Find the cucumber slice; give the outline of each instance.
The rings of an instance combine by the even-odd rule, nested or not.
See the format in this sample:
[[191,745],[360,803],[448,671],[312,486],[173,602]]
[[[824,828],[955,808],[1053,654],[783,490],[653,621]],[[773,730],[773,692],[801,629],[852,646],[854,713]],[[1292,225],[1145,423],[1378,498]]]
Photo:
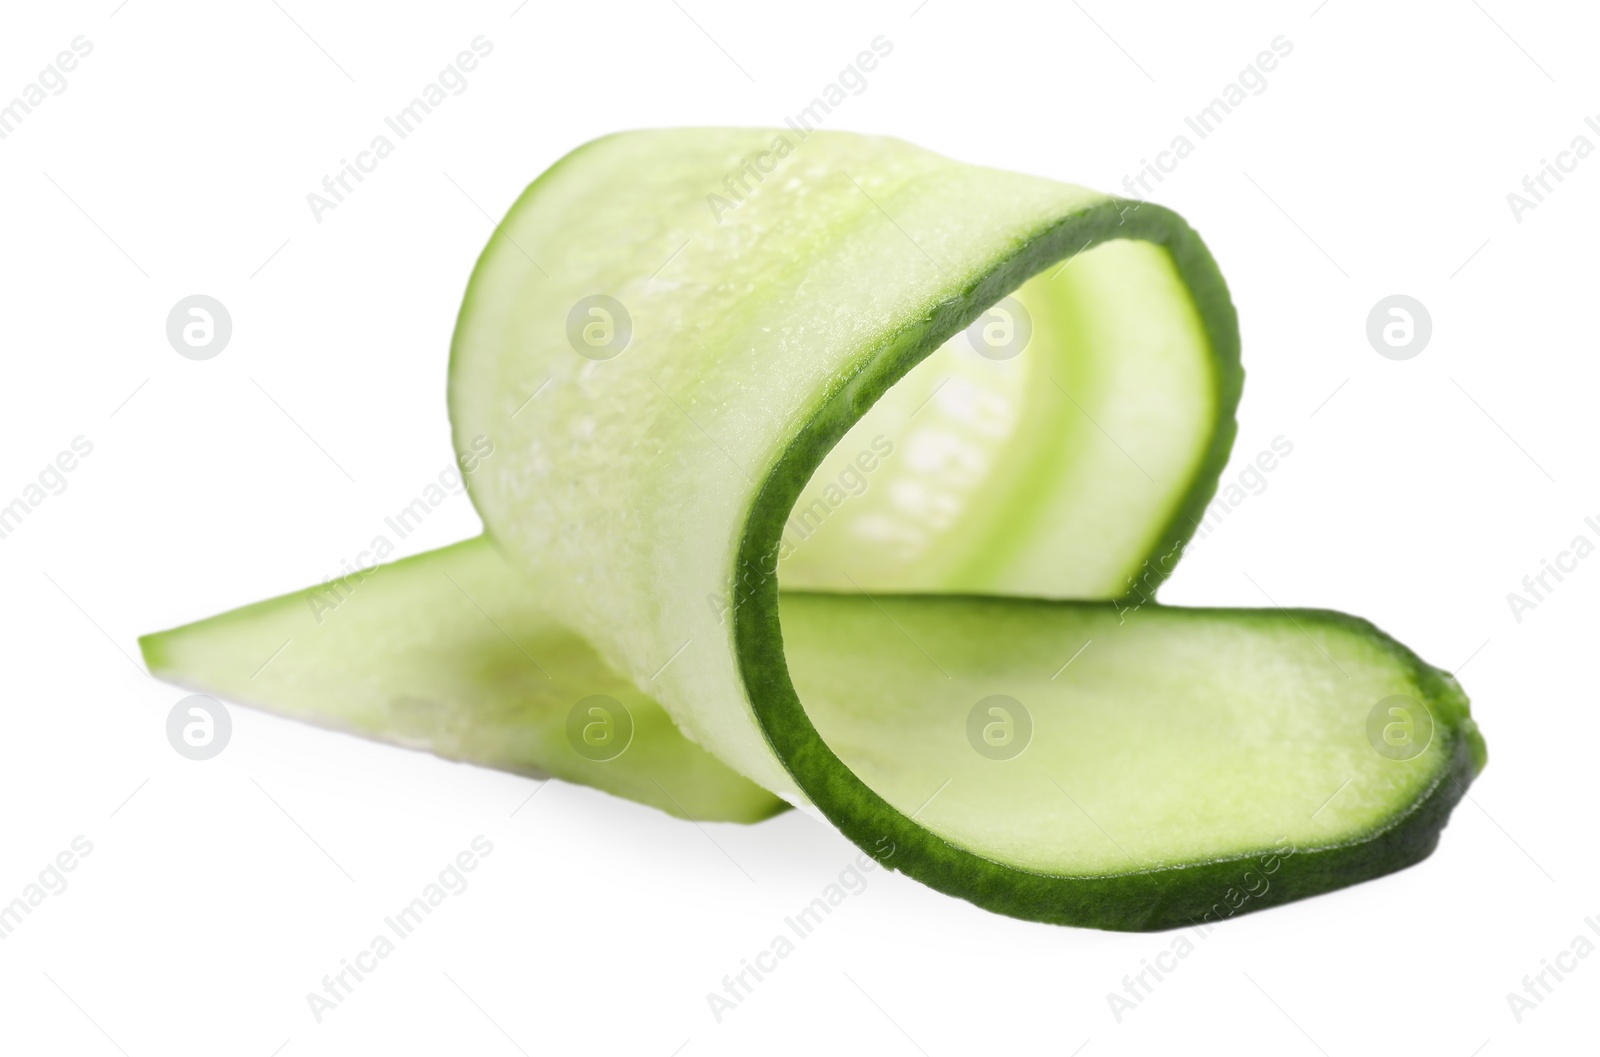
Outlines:
[[[533,184],[492,239],[472,276],[452,348],[450,406],[457,437],[490,437],[500,455],[468,484],[491,536],[392,565],[315,620],[316,588],[142,640],[153,673],[300,717],[478,762],[588,782],[689,817],[755,820],[782,806],[758,785],[815,808],[887,865],[986,908],[1030,919],[1121,929],[1161,928],[1273,905],[1393,871],[1425,856],[1486,756],[1459,685],[1366,623],[1333,613],[1164,609],[1148,601],[1178,558],[1228,455],[1241,383],[1236,320],[1221,277],[1199,238],[1171,212],[1048,181],[960,165],[896,141],[835,133],[688,130],[621,134],[579,148]],[[624,703],[636,726],[628,753],[600,762],[571,741],[572,703],[597,693]],[[962,330],[996,304],[1032,334],[1025,346],[976,348]],[[1428,729],[1419,751],[1397,755],[1383,740],[1387,707]],[[734,211],[713,204],[732,172],[755,182]]]
[[[845,818],[873,820],[850,835],[866,847],[899,846],[921,875],[985,885],[986,906],[1018,916],[1123,930],[1171,927],[1269,906],[1408,866],[1432,852],[1443,820],[1483,763],[1483,745],[1457,683],[1366,622],[1329,611],[1217,610],[964,597],[783,594],[782,622],[786,660],[805,713],[784,715],[768,727],[804,785],[855,805]],[[1379,702],[1406,710],[1415,740],[1402,751],[1384,756],[1369,739],[1368,716]],[[950,849],[981,848],[991,859],[978,875]]]
[[159,678],[286,716],[458,760],[534,777],[552,776],[589,785],[695,820],[759,821],[786,808],[782,801],[735,773],[682,736],[660,706],[606,666],[582,640],[552,623],[538,603],[541,591],[506,563],[490,540],[480,537],[140,639],[147,666]]
[[[1311,666],[1279,617],[1141,613],[1085,696],[1145,715],[1233,715],[1222,698],[1237,684],[1287,726],[1280,735],[1247,738],[1229,758],[1253,778],[1182,760],[1189,725],[1100,718],[1059,697],[1040,697],[1049,728],[1029,763],[949,786],[927,805],[926,779],[955,761],[930,745],[932,712],[950,705],[891,660],[909,639],[933,669],[940,652],[959,658],[950,688],[1029,683],[1060,665],[1084,611],[1022,600],[895,599],[896,618],[873,628],[844,614],[890,612],[874,595],[887,590],[1145,598],[1175,562],[1227,456],[1241,383],[1236,320],[1218,269],[1199,239],[1174,213],[1035,178],[961,165],[897,141],[837,133],[686,130],[624,133],[579,148],[531,185],[489,242],[468,288],[452,348],[450,400],[456,439],[487,435],[501,454],[472,478],[470,491],[491,535],[546,589],[538,604],[656,698],[691,737],[758,784],[815,807],[858,844],[932,886],[1017,917],[1113,928],[1164,928],[1218,899],[1217,884],[1249,856],[1283,858],[1277,836],[1304,838],[1269,904],[1382,874],[1426,854],[1482,754],[1454,685],[1366,626],[1308,614],[1321,648],[1350,660],[1356,687]],[[828,502],[830,523],[812,553],[784,542],[797,502],[814,478],[826,492],[829,454],[899,380],[931,390],[913,371],[990,307],[1018,288],[1035,328],[1022,372],[991,387],[1012,397],[992,434],[973,444],[972,479],[920,507],[913,459],[880,465],[880,496]],[[1312,782],[1353,761],[1346,721],[1378,686],[1405,686],[1439,714],[1433,755],[1398,778],[1361,760],[1362,804],[1318,814],[1332,828],[1281,833],[1280,801],[1304,799]],[[1072,770],[1090,763],[1100,808],[1131,827],[1129,856],[1113,856],[1037,782],[1044,774],[1088,796]],[[1143,754],[1163,764],[1165,814],[1144,815],[1099,756]],[[830,638],[831,602],[803,602],[780,619],[779,562],[793,559],[794,582],[864,595],[837,616],[856,635]],[[929,516],[918,548],[895,550],[875,503]],[[765,177],[731,213],[707,204],[748,158]],[[1289,774],[1268,759],[1290,740],[1316,766]],[[813,619],[821,658],[795,653]],[[1139,746],[1098,744],[1122,730],[1148,739]],[[1198,678],[1156,678],[1182,660]],[[1037,634],[996,634],[1039,619]],[[983,823],[1001,805],[1007,822]]]

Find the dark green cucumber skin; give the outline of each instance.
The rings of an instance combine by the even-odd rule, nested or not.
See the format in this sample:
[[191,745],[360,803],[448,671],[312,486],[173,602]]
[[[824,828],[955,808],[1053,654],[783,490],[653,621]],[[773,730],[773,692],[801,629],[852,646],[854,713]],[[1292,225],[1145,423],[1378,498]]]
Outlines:
[[[988,307],[1040,270],[1100,242],[1131,237],[1167,247],[1203,321],[1213,355],[1217,418],[1213,440],[1187,495],[1128,595],[1147,597],[1181,555],[1187,532],[1210,502],[1236,432],[1234,416],[1243,384],[1236,313],[1216,263],[1197,235],[1173,212],[1150,204],[1111,200],[1062,219],[1022,243],[1014,255],[933,312],[919,338],[895,339],[865,355],[857,370],[834,385],[814,420],[789,444],[753,501],[740,544],[732,609],[739,666],[757,720],[772,748],[813,804],[852,841],[888,867],[986,909],[1026,920],[1122,931],[1155,931],[1215,920],[1223,910],[1241,913],[1304,898],[1402,869],[1430,855],[1451,810],[1483,763],[1470,722],[1443,724],[1436,735],[1452,738],[1448,765],[1424,798],[1380,829],[1334,846],[1301,849],[1280,858],[1267,890],[1232,909],[1229,895],[1272,847],[1226,861],[1211,861],[1112,876],[1080,877],[1046,875],[1004,865],[950,844],[895,809],[854,774],[826,745],[807,715],[789,675],[781,634],[776,556],[784,521],[824,456],[885,390]],[[1297,611],[1308,618],[1349,622],[1393,645],[1410,664],[1437,715],[1461,706],[1459,691],[1403,647],[1358,618],[1316,611]]]

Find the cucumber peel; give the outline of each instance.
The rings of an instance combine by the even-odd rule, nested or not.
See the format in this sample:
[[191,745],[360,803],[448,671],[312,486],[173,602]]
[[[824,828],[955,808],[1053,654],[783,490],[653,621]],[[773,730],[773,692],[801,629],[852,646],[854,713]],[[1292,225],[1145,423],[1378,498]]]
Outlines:
[[[623,133],[578,148],[531,185],[493,235],[472,275],[451,347],[450,408],[455,438],[490,437],[498,454],[470,478],[469,491],[510,574],[483,585],[561,651],[585,656],[616,685],[642,688],[708,757],[700,762],[655,727],[661,759],[724,783],[695,809],[757,818],[775,805],[704,766],[712,757],[760,788],[819,812],[886,865],[986,908],[1028,919],[1118,929],[1153,929],[1263,907],[1377,876],[1424,858],[1485,756],[1458,685],[1365,622],[1328,612],[1177,610],[1150,603],[1211,496],[1232,444],[1242,383],[1236,317],[1219,271],[1199,237],[1171,211],[1032,177],[962,165],[898,141],[840,133],[700,129]],[[375,615],[360,678],[389,696],[415,675],[380,670],[451,621],[426,592]],[[213,618],[218,638],[154,643],[166,676],[237,693],[239,666],[204,669],[265,619]],[[482,694],[493,725],[428,744],[491,765],[519,722],[520,684]],[[1403,761],[1378,752],[1366,735],[1369,710],[1396,698],[1431,720],[1428,744]],[[1021,706],[1031,731],[1018,754],[997,759],[970,735],[970,717],[994,697]],[[490,631],[452,631],[430,657],[465,700],[494,680],[470,660]],[[275,706],[325,719],[339,708],[313,686],[344,644],[331,641]],[[1024,348],[995,357],[964,331],[997,304],[1032,333]],[[755,154],[778,160],[736,211],[708,210],[705,196]],[[653,803],[618,762],[572,776]],[[383,711],[346,724],[394,738],[395,715]],[[396,649],[380,635],[410,622]]]

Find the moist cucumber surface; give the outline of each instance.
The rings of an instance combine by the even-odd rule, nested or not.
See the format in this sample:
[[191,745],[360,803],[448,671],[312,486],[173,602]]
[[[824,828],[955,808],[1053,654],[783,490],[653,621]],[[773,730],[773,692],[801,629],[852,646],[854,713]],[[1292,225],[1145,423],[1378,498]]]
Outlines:
[[[1050,285],[1025,295],[1039,305],[1025,391],[1039,403],[1018,414],[1012,457],[990,459],[991,471],[959,508],[927,568],[865,559],[825,560],[854,550],[815,539],[795,547],[798,562],[816,542],[820,556],[790,586],[1107,596],[1160,582],[1211,490],[1230,445],[1240,384],[1235,317],[1219,274],[1197,237],[1173,214],[1051,181],[962,165],[892,139],[814,132],[737,210],[718,219],[704,201],[730,168],[780,134],[742,129],[623,133],[581,147],[532,184],[495,233],[473,273],[453,342],[449,399],[456,438],[487,436],[510,457],[482,466],[469,487],[487,527],[509,556],[553,586],[545,605],[636,681],[654,676],[663,704],[693,739],[760,784],[798,800],[804,797],[761,730],[740,665],[756,655],[734,632],[778,634],[775,567],[795,502],[819,463],[890,386],[989,307],[1039,273]],[[573,339],[574,312],[597,296],[612,298],[626,316],[628,344],[602,360]],[[1148,365],[1142,373],[1110,383],[1119,354]],[[904,442],[905,461],[882,466],[891,476],[912,462],[915,444]],[[1110,425],[1092,414],[1119,405]]]
[[480,537],[140,639],[147,666],[159,678],[290,717],[462,761],[535,777],[551,776],[582,783],[695,820],[757,821],[785,809],[782,801],[732,771],[683,736],[656,702],[609,668],[583,641],[554,623],[539,605],[540,589],[505,562],[491,541]]

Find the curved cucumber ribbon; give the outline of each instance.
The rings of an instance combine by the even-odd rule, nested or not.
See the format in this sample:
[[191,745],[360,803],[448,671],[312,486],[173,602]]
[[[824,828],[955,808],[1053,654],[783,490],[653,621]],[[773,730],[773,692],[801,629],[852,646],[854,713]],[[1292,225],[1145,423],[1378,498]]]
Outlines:
[[[1159,928],[1266,906],[1392,871],[1426,856],[1484,755],[1457,684],[1363,621],[1322,612],[1178,610],[1149,601],[1201,517],[1231,445],[1242,379],[1235,314],[1211,254],[1175,213],[1054,182],[959,164],[897,141],[839,133],[680,129],[612,135],[571,153],[527,189],[483,251],[465,298],[451,353],[450,410],[458,451],[488,437],[494,450],[468,481],[491,540],[465,545],[480,575],[471,599],[485,615],[499,606],[543,648],[460,664],[443,704],[414,709],[412,742],[490,763],[498,740],[459,736],[482,717],[551,735],[584,685],[637,688],[636,708],[662,707],[699,749],[662,728],[580,778],[691,817],[758,818],[777,807],[760,789],[814,808],[887,865],[987,908],[1025,918],[1112,928]],[[240,694],[241,658],[272,638],[259,614],[218,618],[147,642],[153,668],[179,681]],[[421,611],[396,643],[423,642],[449,589],[422,555],[393,596]],[[393,687],[367,665],[344,682],[386,702],[376,713],[333,721],[393,739]],[[294,715],[328,714],[294,684],[241,695]],[[521,769],[560,773],[557,737],[524,747]],[[703,749],[738,774],[718,775],[673,769]],[[744,190],[734,209],[712,207],[731,179]],[[288,677],[315,681],[326,659],[315,655]],[[484,624],[456,640],[494,641]],[[533,706],[531,664],[546,674]]]

